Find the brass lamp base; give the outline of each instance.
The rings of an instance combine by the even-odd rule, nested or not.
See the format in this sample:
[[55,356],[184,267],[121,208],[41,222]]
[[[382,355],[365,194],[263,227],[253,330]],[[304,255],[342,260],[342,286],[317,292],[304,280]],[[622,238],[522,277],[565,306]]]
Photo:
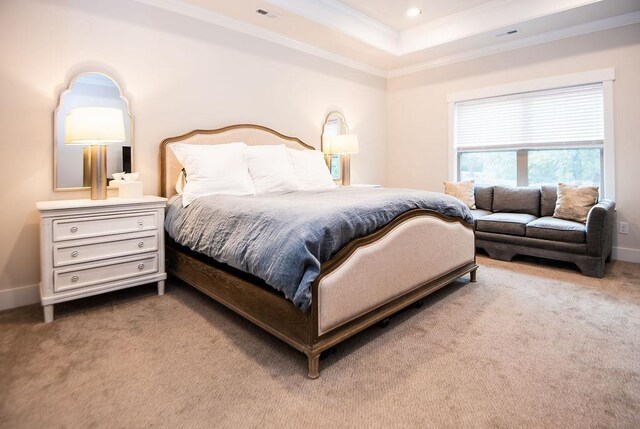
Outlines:
[[341,157],[342,182],[342,186],[350,186],[350,155],[348,154],[342,154]]
[[107,176],[106,157],[107,159],[106,145],[91,145],[91,200],[103,200],[107,198]]

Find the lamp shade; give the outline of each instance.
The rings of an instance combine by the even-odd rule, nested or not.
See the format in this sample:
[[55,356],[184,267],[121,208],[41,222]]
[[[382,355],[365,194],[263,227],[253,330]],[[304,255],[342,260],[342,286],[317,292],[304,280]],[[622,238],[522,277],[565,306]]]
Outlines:
[[358,139],[357,135],[353,134],[343,134],[332,137],[329,144],[328,153],[333,154],[351,154],[359,152],[359,146]]
[[123,142],[126,140],[123,115],[121,109],[100,107],[83,107],[72,109],[65,117],[64,143],[72,145],[103,145],[113,143]]

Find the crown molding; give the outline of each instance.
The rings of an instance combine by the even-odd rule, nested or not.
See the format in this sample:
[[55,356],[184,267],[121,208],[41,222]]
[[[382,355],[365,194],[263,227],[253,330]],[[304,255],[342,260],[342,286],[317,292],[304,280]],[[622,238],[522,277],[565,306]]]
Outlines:
[[194,19],[217,25],[222,27],[265,40],[351,68],[379,77],[386,78],[387,74],[386,71],[343,56],[281,35],[275,32],[219,14],[207,9],[185,3],[178,0],[134,0],[136,2],[155,7],[184,16]]
[[311,1],[289,0],[264,0],[269,3],[322,25],[333,29],[355,39],[393,55],[397,55],[399,48],[400,32],[395,30],[372,18],[352,8],[337,0],[317,0]]
[[540,18],[595,3],[600,3],[604,0],[528,0],[528,6],[523,8],[521,0],[494,0],[469,9],[428,22],[416,27],[408,29],[401,33],[400,40],[396,54],[400,56],[492,31],[500,28],[511,27],[520,23]]
[[311,1],[291,0],[264,0],[268,3],[327,27],[386,52],[396,57],[487,32],[583,6],[604,1],[605,0],[529,0],[526,8],[522,8],[522,0],[493,0],[403,31],[397,31],[337,0],[315,0]]
[[390,70],[387,74],[387,78],[393,78],[415,73],[452,64],[518,49],[563,39],[615,28],[633,24],[640,22],[640,11],[603,19],[558,30],[548,32],[500,44],[473,50],[450,56],[438,58],[433,60],[405,67]]

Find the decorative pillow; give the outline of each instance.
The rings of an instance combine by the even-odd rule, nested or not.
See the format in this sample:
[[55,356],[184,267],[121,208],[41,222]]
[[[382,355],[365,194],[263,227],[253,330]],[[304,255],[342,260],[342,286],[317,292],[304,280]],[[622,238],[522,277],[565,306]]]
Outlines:
[[256,146],[248,146],[245,150],[245,156],[249,169],[249,173],[252,179],[257,194],[276,192],[287,192],[299,190],[303,187],[296,176],[294,168],[290,160],[284,145],[260,145]]
[[336,185],[327,166],[324,158],[324,154],[320,151],[314,150],[299,150],[287,148],[287,152],[294,169],[296,176],[301,184],[301,190],[315,190],[334,189]]
[[562,183],[558,183],[558,196],[553,217],[586,223],[588,212],[598,202],[599,192],[598,194],[599,187],[595,186],[574,186]]
[[183,207],[187,206],[197,198],[207,195],[219,194],[238,195],[250,195],[255,193],[255,189],[248,171],[247,163],[244,156],[245,143],[234,143],[218,145],[197,145],[182,143],[175,143],[170,146],[177,159],[185,169],[188,180],[183,189]]
[[445,193],[454,197],[460,200],[465,204],[471,209],[476,209],[476,206],[474,192],[474,180],[469,181],[453,182],[443,182],[445,187]]

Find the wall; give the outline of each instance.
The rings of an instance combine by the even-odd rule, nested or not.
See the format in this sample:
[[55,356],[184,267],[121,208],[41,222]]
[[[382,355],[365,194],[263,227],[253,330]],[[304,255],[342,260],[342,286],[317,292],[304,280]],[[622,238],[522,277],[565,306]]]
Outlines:
[[60,94],[77,73],[89,71],[103,71],[115,78],[128,98],[135,122],[135,164],[145,184],[145,193],[156,194],[158,189],[158,145],[164,138],[184,133],[196,128],[214,128],[236,123],[261,124],[300,138],[317,148],[325,115],[331,110],[340,109],[361,141],[361,153],[352,157],[352,182],[382,183],[385,177],[386,125],[385,81],[287,48],[127,0],[1,0],[0,7],[0,125],[3,140],[0,144],[1,179],[4,185],[0,215],[0,308],[35,300],[33,285],[39,281],[37,200],[88,198],[88,193],[52,192],[52,115]]
[[629,221],[630,230],[628,235],[617,234],[614,244],[617,248],[614,253],[618,258],[640,262],[640,194],[638,187],[640,180],[640,61],[640,24],[619,28],[507,52],[391,79],[387,83],[387,122],[388,132],[387,185],[443,191],[442,181],[447,179],[449,167],[448,162],[448,120],[447,94],[495,85],[611,67],[615,67],[614,98],[616,175],[616,196],[619,221]]

